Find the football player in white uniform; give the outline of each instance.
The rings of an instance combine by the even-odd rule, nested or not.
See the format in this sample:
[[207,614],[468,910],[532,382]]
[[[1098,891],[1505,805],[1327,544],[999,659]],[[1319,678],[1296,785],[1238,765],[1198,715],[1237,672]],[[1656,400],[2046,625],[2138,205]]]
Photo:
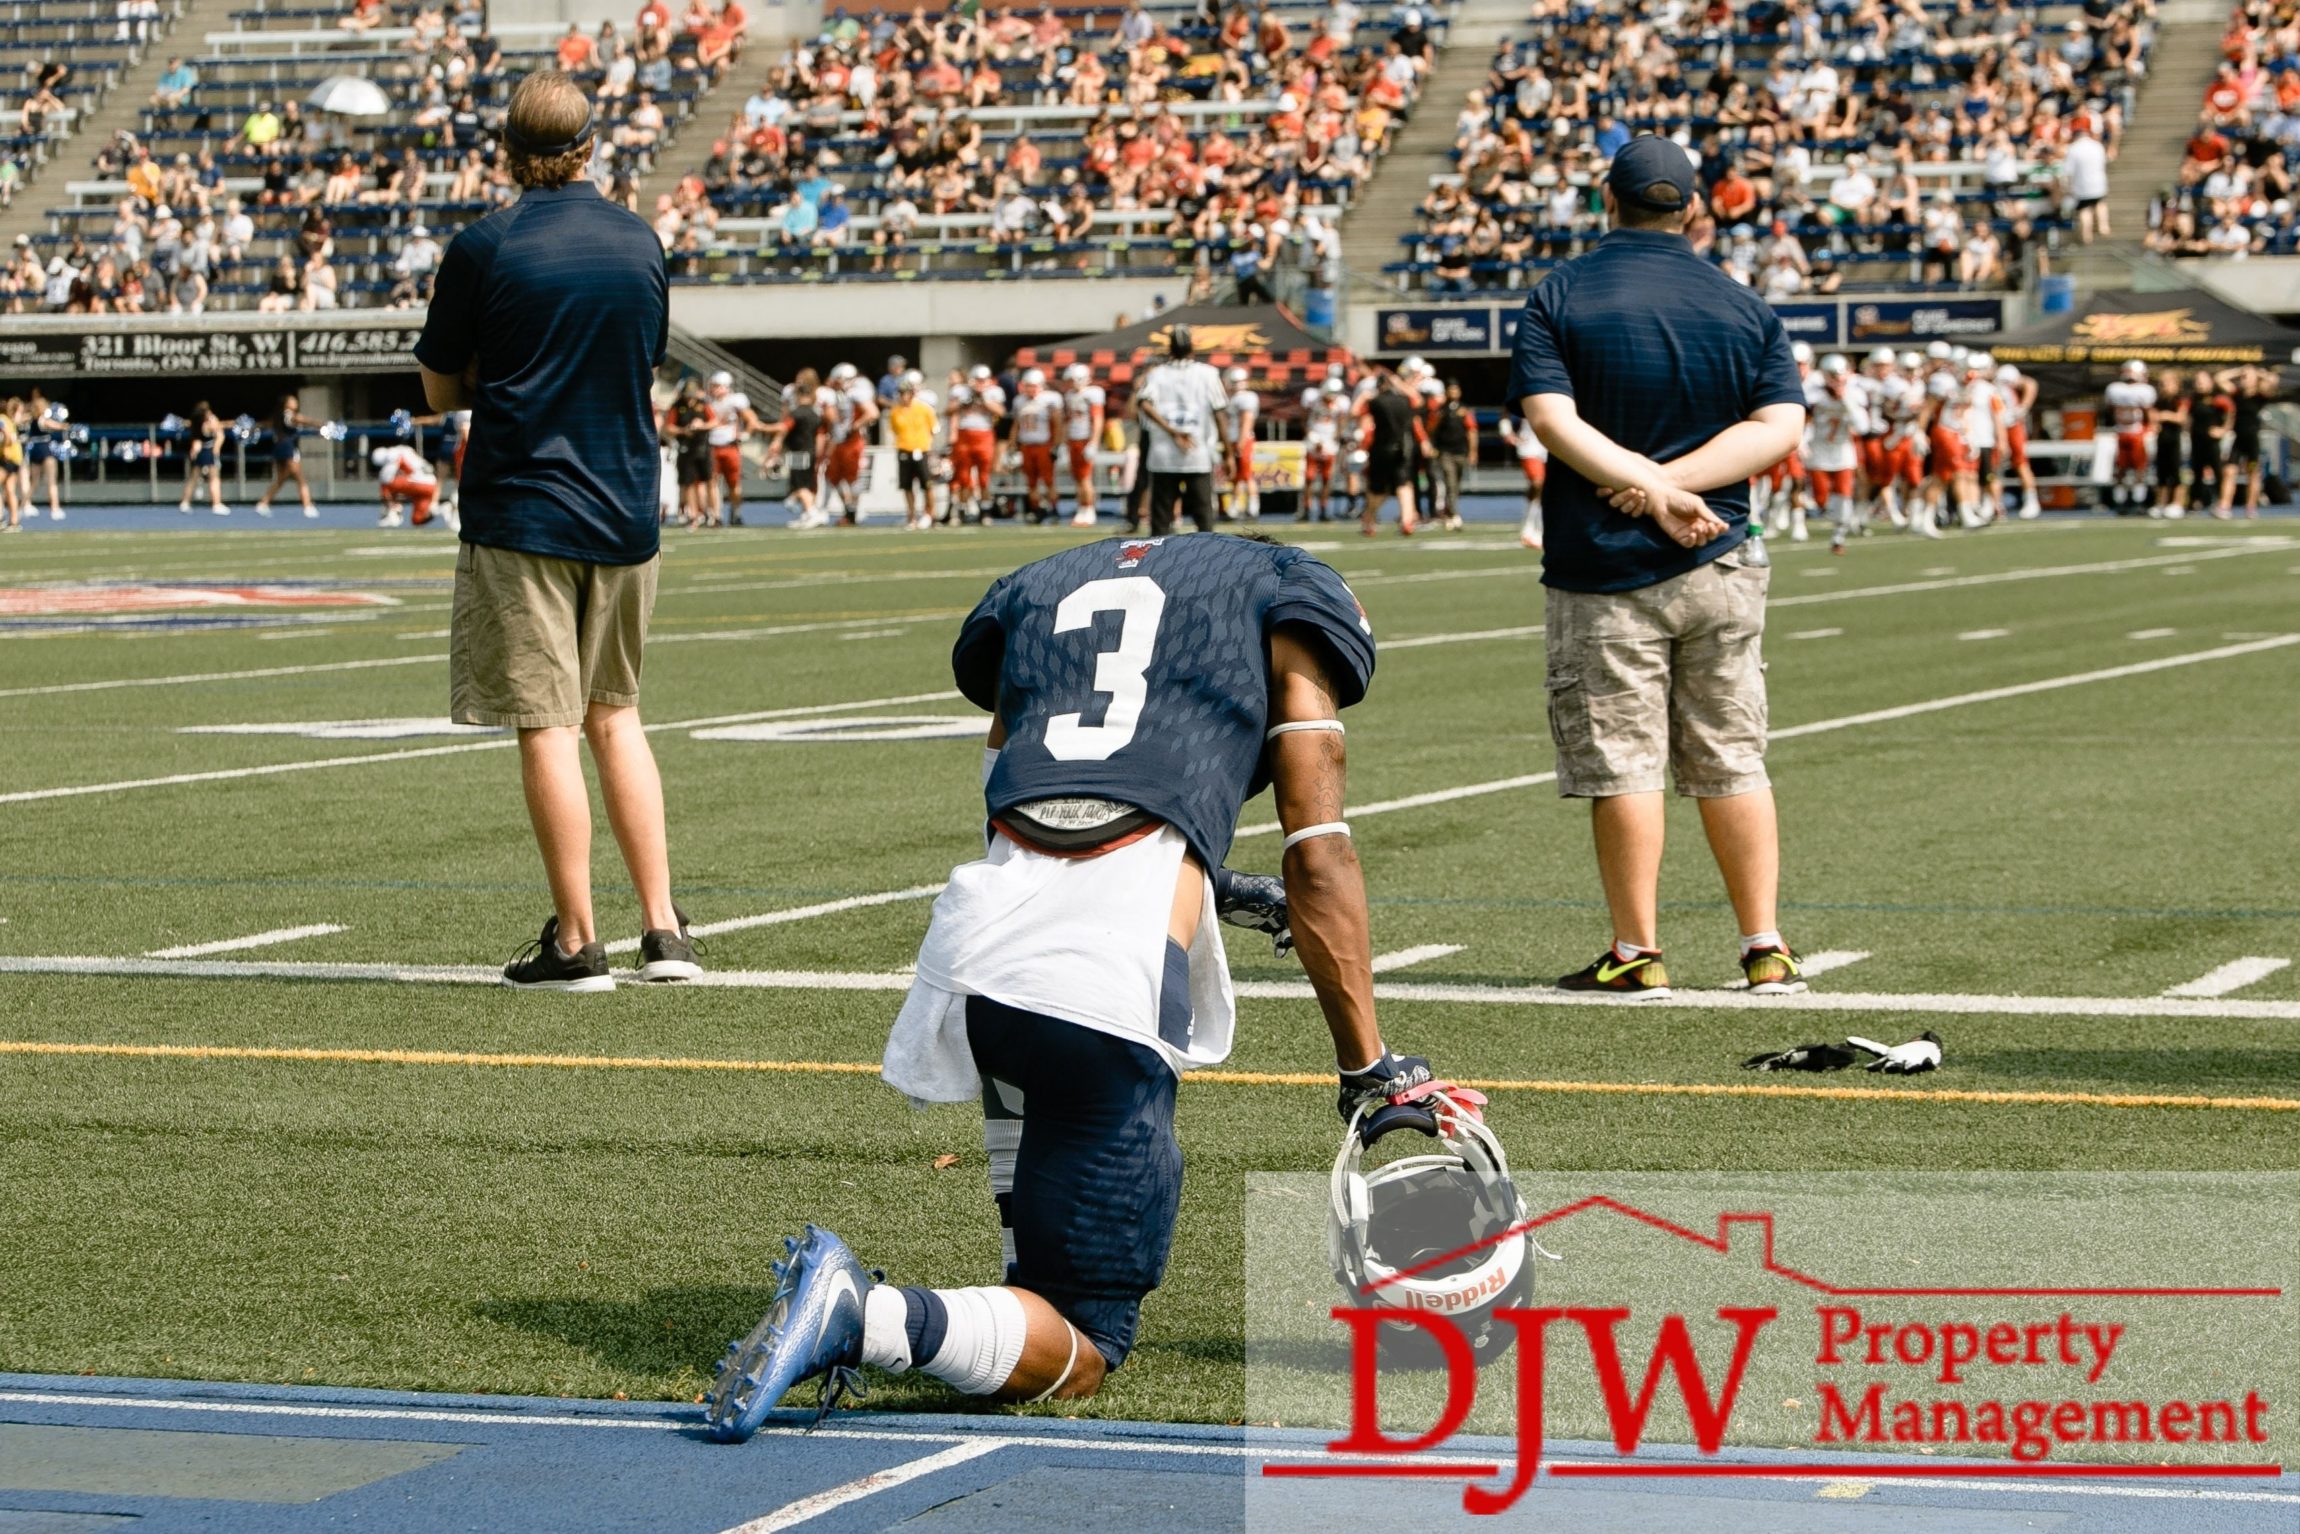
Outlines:
[[1859,475],[1856,493],[1871,523],[1881,517],[1898,527],[1905,524],[1893,492],[1887,444],[1891,427],[1888,402],[1899,386],[1897,361],[1890,347],[1874,347],[1853,382],[1860,389],[1868,420],[1866,428],[1857,438]]
[[1297,521],[1328,521],[1330,500],[1337,467],[1342,455],[1343,426],[1350,413],[1348,389],[1344,380],[1330,375],[1320,384],[1304,391],[1300,401],[1304,419],[1304,480]]
[[2124,362],[2118,379],[2107,386],[2104,399],[2109,408],[2116,438],[2111,499],[2116,508],[2146,505],[2150,496],[2145,482],[2148,467],[2149,431],[2159,394],[2148,380],[2146,364],[2138,360]]
[[1503,438],[1514,446],[1526,480],[1525,505],[1520,537],[1523,547],[1539,550],[1543,547],[1544,527],[1542,499],[1549,453],[1530,424],[1514,412],[1504,412],[1499,421]]
[[1869,421],[1865,390],[1853,378],[1847,358],[1834,352],[1822,358],[1817,372],[1804,380],[1807,420],[1803,451],[1814,503],[1835,524],[1830,552],[1841,556],[1858,525],[1854,481],[1859,459],[1858,439],[1867,432]]
[[828,444],[823,471],[827,495],[840,503],[842,524],[853,527],[859,518],[863,461],[870,430],[880,415],[875,390],[850,362],[835,365],[823,392],[821,410]]
[[755,412],[747,395],[735,389],[732,373],[721,371],[710,376],[707,397],[712,419],[707,439],[711,452],[713,474],[711,480],[712,520],[723,525],[742,526],[742,440],[749,434],[767,432],[767,425]]
[[1032,525],[1053,520],[1056,506],[1055,465],[1055,442],[1062,406],[1061,397],[1045,389],[1045,374],[1034,367],[1021,375],[1012,409],[1013,437],[1025,487],[1025,515]]
[[1253,521],[1259,519],[1259,491],[1254,478],[1253,459],[1260,402],[1258,393],[1246,387],[1250,375],[1244,367],[1231,367],[1225,376],[1228,387],[1225,406],[1228,445],[1221,502],[1223,514],[1227,519]]
[[1098,450],[1106,421],[1106,390],[1092,382],[1092,372],[1086,364],[1072,364],[1064,373],[1063,409],[1069,465],[1075,487],[1076,505],[1071,524],[1080,527],[1092,527],[1097,519],[1096,494],[1093,455]]
[[2028,419],[2038,394],[2038,384],[2009,362],[1996,366],[1993,381],[2003,405],[2003,432],[2000,446],[2002,459],[2017,478],[2023,492],[2019,515],[2022,520],[2033,520],[2041,514],[2034,472],[2028,460],[2027,439]]
[[[1800,443],[1800,448],[1751,480],[1751,518],[1765,524],[1773,533],[1785,533],[1794,541],[1803,542],[1807,539],[1806,505],[1809,495]],[[1811,346],[1804,341],[1792,343],[1792,354],[1802,386],[1811,384],[1815,355]]]

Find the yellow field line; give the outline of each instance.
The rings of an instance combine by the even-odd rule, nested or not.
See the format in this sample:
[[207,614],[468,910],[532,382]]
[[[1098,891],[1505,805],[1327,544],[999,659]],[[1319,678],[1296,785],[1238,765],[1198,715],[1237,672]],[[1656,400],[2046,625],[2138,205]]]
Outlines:
[[[802,1075],[876,1075],[878,1064],[858,1062],[503,1053],[339,1047],[247,1046],[0,1040],[0,1055],[79,1056],[150,1059],[233,1060],[445,1066],[755,1073]],[[2160,1108],[2283,1112],[2300,1111],[2300,1100],[2268,1097],[2216,1097],[2172,1095],[1766,1084],[1642,1083],[1464,1077],[1459,1084],[1483,1091],[1575,1095],[1625,1095],[1966,1103],[1996,1106],[2059,1105],[2116,1108]],[[1325,1087],[1334,1083],[1331,1074],[1206,1070],[1189,1073],[1188,1082],[1207,1085]]]

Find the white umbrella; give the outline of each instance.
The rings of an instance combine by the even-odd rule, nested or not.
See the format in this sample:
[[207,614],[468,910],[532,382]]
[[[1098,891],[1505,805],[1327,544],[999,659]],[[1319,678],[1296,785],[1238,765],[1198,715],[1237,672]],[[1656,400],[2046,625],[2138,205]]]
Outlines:
[[387,115],[393,106],[387,93],[371,80],[360,76],[338,75],[323,80],[306,99],[306,104],[315,111],[353,117],[369,117]]

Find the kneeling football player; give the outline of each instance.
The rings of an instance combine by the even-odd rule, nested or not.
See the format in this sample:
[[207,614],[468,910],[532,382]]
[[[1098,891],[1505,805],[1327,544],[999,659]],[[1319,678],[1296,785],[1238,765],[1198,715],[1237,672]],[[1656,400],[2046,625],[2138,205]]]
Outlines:
[[[1225,535],[1089,543],[1031,564],[998,581],[964,624],[952,658],[959,689],[994,715],[985,756],[986,855],[957,869],[938,901],[883,1062],[885,1081],[917,1102],[981,1100],[992,1185],[1005,1236],[1003,1285],[935,1289],[879,1283],[837,1236],[813,1226],[791,1243],[768,1317],[724,1359],[707,1407],[713,1436],[741,1441],[797,1383],[823,1376],[826,1412],[863,1366],[932,1375],[969,1394],[1018,1401],[1092,1396],[1133,1347],[1142,1299],[1161,1281],[1181,1197],[1182,1159],[1173,1126],[1178,1073],[1227,1057],[1235,1006],[1217,920],[1254,927],[1296,944],[1334,1041],[1342,1112],[1366,1142],[1396,1127],[1438,1131],[1429,1063],[1388,1054],[1375,1023],[1365,887],[1343,815],[1345,759],[1340,709],[1362,698],[1375,668],[1371,628],[1341,577],[1301,549]],[[1271,783],[1284,839],[1284,885],[1222,868],[1241,805]]]

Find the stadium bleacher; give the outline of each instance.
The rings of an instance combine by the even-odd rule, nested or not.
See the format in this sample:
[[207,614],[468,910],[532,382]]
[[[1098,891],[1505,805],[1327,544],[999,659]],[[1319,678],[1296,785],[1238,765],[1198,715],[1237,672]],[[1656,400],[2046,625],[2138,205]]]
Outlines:
[[179,0],[7,0],[0,8],[0,77],[13,83],[5,115],[0,117],[0,206],[5,206],[47,164],[63,153],[76,123],[87,118],[117,84],[121,74],[166,36],[183,10]]
[[2300,172],[2300,4],[2290,0],[2252,0],[2235,8],[2221,43],[2221,65],[2204,89],[2193,133],[2184,146],[2175,182],[2153,197],[2145,246],[2163,256],[2236,258],[2300,253],[2300,216],[2295,213],[2295,181]]
[[664,227],[677,281],[996,279],[1023,273],[1148,276],[1195,268],[1257,282],[1286,254],[1326,250],[1333,221],[1412,107],[1444,21],[1401,7],[1393,25],[1362,21],[1355,8],[1289,2],[1223,12],[1171,1],[1126,9],[1049,8],[1026,20],[1008,6],[956,25],[888,14],[795,51],[730,121],[703,173],[703,203]]
[[1674,1],[1589,10],[1541,0],[1529,24],[1501,45],[1485,84],[1461,112],[1453,173],[1435,179],[1419,229],[1402,236],[1403,258],[1384,268],[1395,280],[1440,293],[1519,288],[1587,246],[1603,227],[1596,190],[1611,150],[1636,131],[1670,132],[1699,156],[1713,212],[1689,230],[1699,247],[1772,296],[2007,287],[2018,281],[2031,250],[2049,251],[2071,227],[2070,148],[2089,137],[2112,158],[2153,36],[2153,7],[2140,0],[2033,6],[1970,0],[1874,0],[1812,7],[1716,0],[1696,12]]
[[[565,66],[594,91],[602,127],[594,180],[636,210],[640,183],[740,47],[708,27],[655,34],[604,23],[595,35],[538,23],[487,28],[476,6],[451,11],[398,1],[366,4],[235,9],[230,30],[206,33],[203,52],[185,57],[197,80],[172,103],[155,97],[135,128],[95,151],[89,179],[69,181],[44,233],[23,238],[0,284],[0,301],[13,310],[327,309],[421,304],[440,249],[457,228],[517,195],[493,143],[511,83],[534,67]],[[306,109],[306,100],[325,83],[349,78],[379,87],[381,111],[354,115]],[[729,0],[713,15],[741,22],[740,0]]]
[[[1410,110],[1444,22],[1414,9],[1361,25],[1354,6],[1294,0],[1219,17],[1184,0],[1110,9],[1052,8],[1027,21],[1007,6],[966,17],[833,19],[822,38],[792,51],[727,122],[702,170],[643,200],[652,148],[699,114],[732,45],[650,14],[590,36],[540,25],[493,28],[396,1],[391,11],[368,6],[240,8],[188,63],[197,84],[143,109],[137,130],[102,148],[0,279],[0,307],[55,309],[60,292],[91,309],[353,308],[421,303],[433,246],[513,194],[492,145],[509,82],[544,62],[569,67],[600,97],[606,150],[593,178],[655,224],[679,283],[995,279],[1024,274],[1234,276],[1246,292],[1285,255],[1331,258],[1333,220]],[[314,89],[349,74],[382,87],[389,110],[356,119],[304,109]],[[78,278],[31,277],[62,259]]]

